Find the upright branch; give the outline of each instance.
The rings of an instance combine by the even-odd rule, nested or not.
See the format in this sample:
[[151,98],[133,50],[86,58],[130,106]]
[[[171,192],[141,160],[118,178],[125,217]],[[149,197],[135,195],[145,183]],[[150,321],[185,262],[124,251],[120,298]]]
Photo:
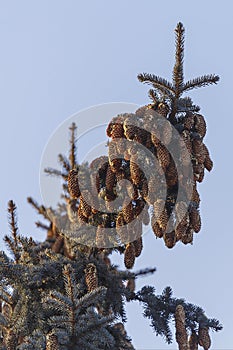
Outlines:
[[75,167],[76,163],[76,133],[77,127],[75,123],[73,122],[70,128],[71,132],[70,147],[70,152],[69,157],[71,168],[72,170]]
[[183,69],[184,57],[184,41],[185,39],[184,34],[185,30],[182,23],[179,22],[175,30],[176,36],[176,48],[175,59],[175,63],[173,71],[173,83],[175,90],[175,98],[179,98],[182,92],[182,90],[184,79]]
[[11,230],[11,234],[12,238],[5,236],[4,239],[6,243],[9,247],[11,251],[15,258],[15,262],[18,263],[20,255],[19,254],[18,230],[16,214],[16,206],[15,204],[11,199],[8,203],[9,223],[10,228]]
[[[196,78],[190,80],[185,83],[184,80],[184,71],[183,67],[184,63],[184,52],[185,30],[183,24],[179,22],[176,27],[175,31],[176,37],[175,41],[176,47],[175,60],[175,64],[173,70],[173,79],[172,83],[163,78],[160,77],[153,74],[144,73],[140,73],[138,76],[139,81],[145,83],[152,85],[154,90],[150,90],[149,93],[150,98],[155,102],[155,110],[158,106],[159,102],[163,102],[164,99],[169,103],[170,111],[168,115],[168,119],[172,122],[176,123],[176,114],[181,112],[194,111],[198,111],[198,106],[186,105],[186,100],[180,96],[185,92],[191,90],[195,88],[204,87],[212,84],[216,84],[219,80],[219,76],[212,74],[206,75]],[[160,97],[160,100],[157,98]]]

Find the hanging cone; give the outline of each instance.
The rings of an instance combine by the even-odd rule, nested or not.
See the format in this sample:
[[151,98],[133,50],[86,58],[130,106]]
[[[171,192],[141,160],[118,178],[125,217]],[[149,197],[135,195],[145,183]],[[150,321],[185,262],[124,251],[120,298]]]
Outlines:
[[198,233],[200,231],[201,227],[201,218],[198,210],[194,207],[192,207],[192,208],[189,215],[190,221],[190,223],[195,232]]
[[187,112],[184,118],[183,124],[185,129],[190,130],[193,128],[195,119],[194,116],[195,115],[191,112]]
[[189,339],[188,343],[189,347],[189,350],[198,350],[198,337],[195,331],[193,331],[190,336]]
[[180,135],[182,139],[181,140],[181,148],[183,145],[183,141],[190,155],[192,152],[192,143],[189,131],[187,130],[183,130],[185,131],[182,131]]
[[98,279],[96,266],[92,263],[90,263],[86,266],[85,273],[85,281],[87,286],[88,292],[90,292],[94,290],[98,287]]
[[171,161],[168,167],[167,167],[165,175],[166,177],[167,186],[170,187],[174,186],[178,181],[178,175],[175,164],[172,158]]
[[134,210],[132,202],[128,203],[128,201],[124,201],[122,208],[122,211],[125,223],[127,224],[133,221],[134,219]]
[[13,330],[11,329],[10,329],[6,331],[8,332],[7,333],[5,337],[6,350],[16,350],[17,344],[17,339],[15,334]]
[[133,182],[136,186],[140,185],[140,184],[143,179],[143,174],[140,168],[137,164],[137,156],[133,156],[135,157],[131,157],[130,166],[130,172],[131,178]]
[[64,237],[60,235],[59,234],[55,241],[53,245],[52,246],[52,251],[56,253],[62,252],[61,251],[64,245]]
[[201,182],[203,181],[204,177],[204,164],[198,164],[193,166],[194,181]]
[[210,348],[211,344],[211,340],[209,335],[209,331],[207,327],[202,327],[204,328],[199,328],[198,334],[199,344],[201,346],[205,349],[203,350],[208,350]]
[[186,245],[187,244],[192,244],[193,242],[193,231],[192,227],[188,227],[184,233],[182,234],[181,239],[182,243]]
[[131,269],[133,267],[135,260],[135,248],[133,243],[128,243],[126,246],[126,248],[124,254],[124,262],[125,266],[127,269]]
[[156,220],[159,218],[163,211],[165,206],[165,201],[162,199],[158,199],[154,202],[153,206],[154,212],[154,214],[156,218]]
[[78,211],[78,218],[81,224],[83,223],[87,223],[88,221],[88,217],[87,217],[84,215],[83,214],[81,206],[79,204]]
[[91,208],[91,206],[86,201],[86,200],[89,196],[89,193],[87,191],[83,191],[80,197],[80,206],[82,210],[82,214],[86,217],[88,218],[91,214],[92,213]]
[[163,236],[163,231],[161,227],[159,225],[155,216],[154,217],[154,213],[152,214],[151,223],[152,229],[154,233],[157,238],[162,238]]
[[59,350],[59,346],[58,339],[55,333],[53,331],[49,333],[46,336],[46,350]]
[[127,288],[131,291],[130,292],[134,293],[135,291],[135,278],[131,278],[127,281],[126,288]]
[[173,232],[165,232],[163,235],[163,237],[166,247],[170,249],[174,247],[176,243],[176,238],[175,231],[171,231]]
[[143,248],[143,244],[142,237],[138,238],[137,240],[133,241],[134,246],[135,250],[135,257],[139,257],[141,253]]
[[69,171],[68,178],[68,190],[72,198],[77,199],[80,195],[80,190],[78,182],[78,171],[75,169],[73,169]]
[[196,182],[194,182],[193,190],[191,200],[192,201],[196,203],[197,203],[198,207],[199,206],[200,200],[200,196],[197,189],[196,184]]
[[195,128],[196,130],[203,139],[205,135],[206,133],[206,124],[205,120],[203,116],[199,114],[195,114]]
[[157,108],[156,111],[158,114],[166,118],[169,112],[169,106],[165,103],[159,103]]
[[175,313],[175,320],[176,336],[176,340],[179,346],[179,350],[188,350],[188,338],[185,326],[185,313],[184,309],[182,305],[177,305]]
[[204,164],[205,168],[209,171],[211,171],[213,167],[213,162],[210,157],[208,148],[207,147],[204,143],[203,145],[205,157]]
[[106,181],[106,189],[110,191],[111,192],[113,192],[113,188],[116,182],[116,175],[112,170],[110,165],[108,165],[106,174],[106,178],[105,183]]
[[141,194],[144,199],[147,197],[148,193],[148,184],[147,179],[143,179],[142,182],[141,190]]
[[163,232],[166,228],[168,223],[169,217],[167,211],[167,210],[165,207],[162,211],[162,212],[157,220],[157,221],[159,225],[162,228]]
[[175,211],[177,218],[178,222],[181,222],[188,212],[188,207],[187,203],[184,202],[184,201],[180,201],[176,203],[175,207]]
[[171,159],[170,154],[166,147],[160,143],[157,147],[157,157],[161,167],[162,167],[163,171],[164,170],[169,166],[170,160]]

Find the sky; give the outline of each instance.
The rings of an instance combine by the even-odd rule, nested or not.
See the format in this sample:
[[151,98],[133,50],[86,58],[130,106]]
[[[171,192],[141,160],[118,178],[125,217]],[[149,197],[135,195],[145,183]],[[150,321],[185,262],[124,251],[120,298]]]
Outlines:
[[[135,269],[156,266],[157,270],[153,276],[142,278],[138,281],[137,289],[146,284],[154,285],[158,294],[168,285],[172,287],[175,296],[180,297],[203,307],[208,316],[219,319],[224,327],[223,331],[212,334],[212,349],[233,349],[233,311],[232,253],[233,235],[231,224],[232,210],[232,117],[232,67],[233,51],[231,34],[233,30],[232,12],[233,8],[231,1],[214,2],[209,0],[192,2],[182,1],[161,2],[153,0],[104,1],[44,0],[37,1],[21,0],[0,1],[0,108],[1,128],[0,147],[1,157],[0,232],[1,238],[8,232],[7,217],[7,201],[12,198],[17,204],[20,233],[40,239],[45,235],[36,229],[34,222],[39,219],[25,199],[30,195],[41,202],[39,177],[41,160],[46,145],[57,127],[75,113],[93,106],[113,102],[131,103],[142,105],[149,103],[147,95],[148,88],[137,81],[137,74],[141,72],[153,73],[171,80],[174,52],[174,28],[180,20],[186,28],[185,61],[185,79],[211,73],[220,74],[221,80],[217,86],[196,90],[190,94],[196,104],[201,105],[201,112],[206,118],[208,130],[205,140],[214,161],[214,169],[199,186],[201,200],[202,231],[196,235],[193,246],[178,245],[170,251],[149,232],[145,235],[143,254],[136,260]],[[143,319],[141,306],[131,304],[127,307],[128,313],[127,329],[137,350],[176,349],[176,342],[169,346],[161,339],[154,335],[147,320]]]

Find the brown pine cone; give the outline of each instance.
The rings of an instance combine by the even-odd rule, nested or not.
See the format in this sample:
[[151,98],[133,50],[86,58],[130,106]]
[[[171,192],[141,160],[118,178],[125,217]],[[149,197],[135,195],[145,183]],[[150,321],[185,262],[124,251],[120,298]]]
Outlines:
[[80,205],[82,210],[82,214],[88,218],[91,214],[92,212],[90,204],[87,202],[91,202],[88,200],[90,196],[88,191],[84,190],[86,191],[83,191],[80,197]]
[[160,102],[162,103],[159,103],[157,108],[156,111],[158,114],[166,118],[169,112],[169,107],[166,103]]
[[190,227],[189,226],[183,234],[182,234],[181,238],[181,242],[186,245],[187,244],[192,244],[193,242],[193,229]]
[[52,246],[52,251],[56,253],[62,252],[61,251],[64,245],[64,237],[60,235],[59,234]]
[[193,331],[190,336],[189,339],[188,343],[189,347],[189,350],[198,350],[198,337],[195,331]]
[[176,238],[175,231],[170,231],[172,232],[166,232],[163,234],[163,238],[166,246],[167,247],[170,249],[174,247],[176,243]]
[[46,350],[59,350],[59,346],[58,339],[55,333],[53,331],[49,333],[46,336]]
[[203,116],[199,114],[195,114],[195,128],[196,130],[203,139],[205,135],[206,133],[206,124],[205,120]]
[[165,205],[165,200],[161,199],[157,199],[154,203],[153,206],[154,214],[156,218],[156,220],[158,219],[163,212]]
[[132,181],[136,186],[139,186],[141,183],[143,179],[143,173],[140,168],[137,164],[137,156],[133,156],[135,157],[131,157],[130,164],[130,173]]
[[122,211],[125,223],[127,224],[133,221],[134,219],[134,210],[132,202],[128,203],[128,201],[124,201],[122,208]]
[[129,292],[133,292],[131,293],[135,292],[135,278],[131,278],[127,281],[126,288],[127,288],[131,291]]
[[7,333],[5,337],[6,350],[16,350],[17,344],[17,338],[15,333],[12,329],[8,329],[10,330],[7,330]]
[[135,260],[135,247],[133,243],[128,243],[126,246],[126,248],[124,254],[124,262],[125,266],[127,269],[131,269],[133,267]]
[[78,182],[78,170],[74,169],[73,169],[69,171],[68,178],[68,190],[72,198],[77,199],[80,195],[80,190]]
[[195,117],[194,119],[194,114],[190,112],[186,113],[186,114],[184,118],[183,124],[185,129],[190,130],[191,130],[194,125]]
[[158,218],[157,221],[159,225],[162,228],[163,232],[166,228],[168,223],[169,217],[167,211],[167,210],[165,207],[162,211],[162,212]]
[[166,147],[164,145],[160,144],[158,144],[157,149],[157,157],[161,167],[162,167],[163,171],[164,170],[168,167],[171,159],[170,154]]
[[192,207],[190,211],[189,217],[190,219],[190,223],[192,227],[194,230],[194,232],[198,233],[200,231],[201,227],[201,219],[199,211],[194,207]]
[[198,204],[199,206],[200,200],[200,196],[197,189],[196,184],[196,182],[194,182],[193,190],[191,200],[192,201]]
[[175,164],[172,158],[171,161],[168,167],[167,167],[165,175],[166,177],[167,186],[170,187],[174,186],[178,181],[178,175]]
[[179,350],[188,350],[188,338],[185,326],[185,313],[184,309],[182,305],[177,305],[175,315],[175,320],[176,336],[176,340],[179,346]]
[[139,257],[141,253],[143,248],[143,244],[142,237],[138,238],[137,240],[133,241],[134,246],[135,250],[135,257]]
[[116,175],[112,170],[110,165],[108,165],[106,175],[106,181],[105,179],[106,184],[106,188],[107,190],[112,192],[113,190],[113,188],[116,182]]
[[94,290],[98,287],[98,278],[96,266],[92,263],[90,263],[86,266],[85,273],[85,281],[87,286],[88,292],[90,292]]
[[209,331],[207,327],[202,327],[204,328],[199,328],[198,335],[198,337],[199,345],[203,347],[205,349],[203,350],[208,350],[210,348],[211,344],[211,340],[209,335]]
[[157,219],[154,215],[154,212],[152,215],[151,222],[151,226],[154,233],[157,238],[162,238],[163,236],[163,231],[161,227],[159,225],[157,221]]

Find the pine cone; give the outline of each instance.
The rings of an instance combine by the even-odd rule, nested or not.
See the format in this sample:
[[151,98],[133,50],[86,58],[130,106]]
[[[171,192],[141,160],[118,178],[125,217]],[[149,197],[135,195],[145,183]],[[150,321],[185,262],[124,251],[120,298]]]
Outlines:
[[197,203],[198,206],[200,202],[200,196],[197,189],[196,184],[196,183],[195,181],[193,188],[193,190],[191,200],[192,201],[196,203]]
[[158,218],[157,221],[159,225],[162,228],[163,232],[166,228],[168,223],[169,217],[167,211],[167,210],[165,207],[162,211],[162,212]]
[[198,350],[198,337],[195,331],[193,331],[189,338],[189,343],[188,341],[189,349],[190,350]]
[[46,350],[59,350],[59,346],[58,339],[55,333],[53,331],[49,333],[46,336]]
[[182,243],[186,245],[187,244],[192,244],[193,240],[193,229],[190,227],[188,227],[182,235],[181,238]]
[[96,266],[92,263],[90,263],[86,266],[85,273],[85,280],[88,290],[88,292],[90,292],[94,290],[98,287],[98,278]]
[[200,231],[201,227],[201,218],[198,210],[194,207],[192,207],[192,208],[189,215],[190,219],[190,222],[192,227],[196,233]]
[[187,113],[186,113],[183,123],[185,129],[190,130],[191,130],[194,125],[195,117],[194,119],[194,114],[189,112]]
[[160,102],[162,103],[159,103],[157,108],[156,111],[158,114],[166,118],[169,112],[169,107],[166,103]]
[[163,211],[165,206],[165,201],[162,199],[158,199],[154,202],[153,206],[154,212],[154,214],[156,218],[156,220],[159,218]]
[[206,123],[203,116],[199,114],[195,114],[195,128],[196,130],[203,139],[206,133]]
[[135,156],[131,158],[130,165],[130,172],[131,178],[133,182],[136,186],[140,185],[140,182],[141,184],[143,178],[143,174],[140,168],[137,164],[137,156],[136,158]]
[[160,144],[158,144],[157,149],[157,157],[161,167],[162,167],[163,171],[164,170],[168,167],[171,159],[170,154],[166,147],[164,145]]
[[128,203],[128,201],[124,202],[122,207],[122,211],[125,223],[127,224],[133,221],[134,219],[134,210],[132,202]]
[[175,164],[172,158],[171,161],[168,167],[167,167],[165,175],[166,177],[167,186],[170,187],[174,186],[178,181],[178,175]]
[[87,191],[83,191],[80,197],[80,206],[82,210],[82,214],[86,217],[88,218],[91,214],[92,213],[91,208],[91,207],[86,200],[88,195],[88,192]]
[[133,241],[134,246],[135,250],[135,257],[139,257],[141,253],[143,248],[143,244],[142,237],[138,238],[137,240]]
[[68,190],[72,198],[77,199],[80,195],[80,190],[78,182],[78,171],[75,169],[73,169],[69,171],[68,178]]
[[174,247],[176,243],[176,238],[175,231],[170,231],[172,232],[166,232],[163,234],[163,238],[166,246],[167,247],[170,249]]
[[152,214],[151,223],[152,229],[156,237],[161,238],[163,237],[163,231],[161,227],[159,225],[157,221],[157,219],[154,214],[154,213]]
[[106,178],[105,183],[106,181],[106,186],[107,190],[111,191],[112,193],[113,189],[113,188],[116,182],[116,175],[112,170],[110,165],[108,165],[106,174]]
[[127,269],[131,269],[133,267],[135,260],[135,247],[133,243],[128,243],[125,250],[124,255],[124,262],[125,266]]
[[60,235],[59,234],[55,241],[53,245],[52,246],[52,251],[56,253],[60,253],[64,245],[64,237]]
[[79,205],[78,210],[78,217],[80,222],[83,223],[87,223],[88,221],[88,217],[83,214],[83,210],[81,206],[82,205]]
[[207,327],[202,327],[204,328],[199,328],[198,335],[199,341],[199,345],[203,347],[205,349],[203,350],[208,350],[210,348],[211,344],[211,340],[209,335],[209,331]]
[[185,326],[185,314],[184,309],[182,305],[177,305],[175,314],[175,318],[176,336],[176,340],[179,346],[179,350],[188,350],[188,338]]
[[135,278],[131,278],[127,281],[126,288],[127,288],[131,291],[130,292],[134,293],[135,289]]
[[17,339],[15,334],[13,330],[11,329],[6,331],[8,332],[7,333],[5,337],[6,350],[16,350],[17,344]]

